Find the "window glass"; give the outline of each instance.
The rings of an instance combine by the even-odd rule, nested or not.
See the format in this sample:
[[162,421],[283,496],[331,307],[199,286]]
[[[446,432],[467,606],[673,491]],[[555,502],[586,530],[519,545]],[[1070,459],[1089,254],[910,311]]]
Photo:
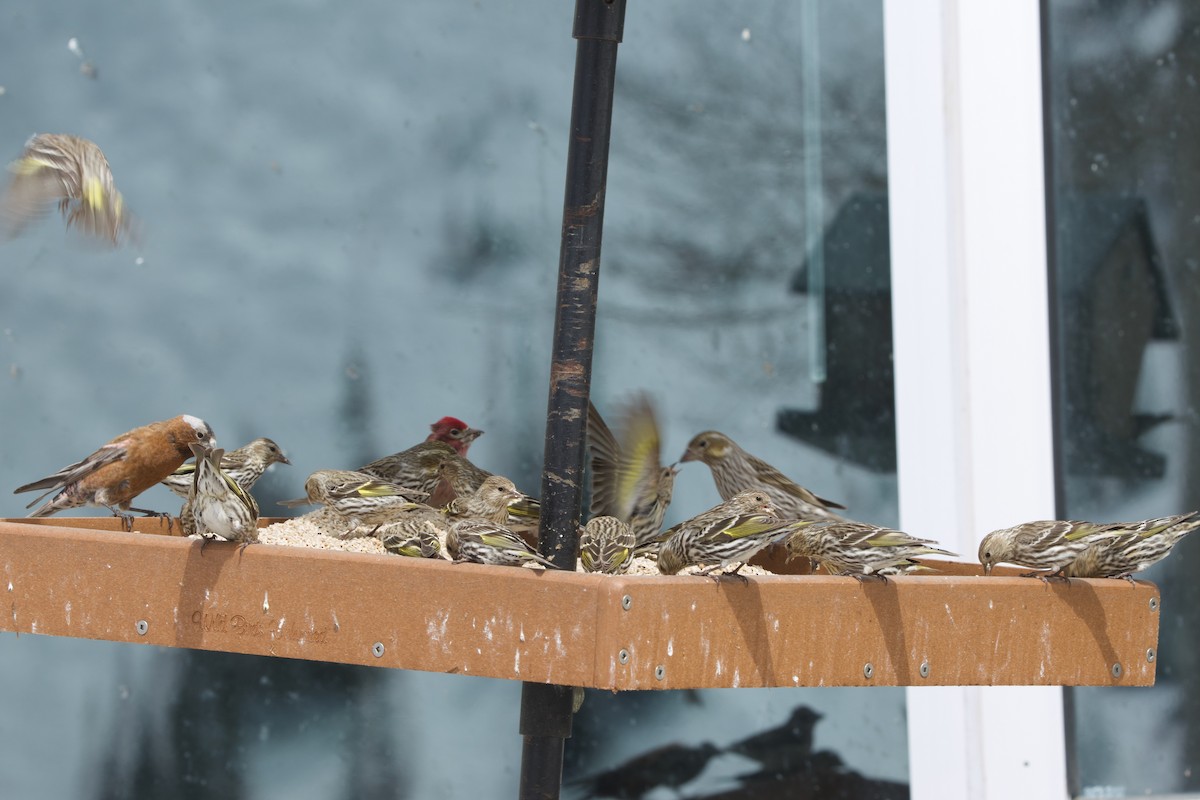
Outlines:
[[[1185,2],[1055,0],[1049,4],[1048,118],[1052,179],[1050,187],[1058,359],[1061,513],[1073,519],[1134,520],[1200,509],[1200,489],[1195,477],[1200,430],[1196,423],[1196,403],[1200,393],[1200,340],[1195,322],[1200,306],[1200,180],[1200,88],[1200,8]],[[1200,563],[1200,541],[1183,540],[1170,558],[1138,576],[1158,583],[1163,594],[1156,686],[1151,689],[1087,688],[1070,693],[1074,791],[1085,796],[1115,796],[1200,790],[1200,652],[1195,643],[1200,591],[1193,576]]]
[[[472,460],[535,493],[539,482],[574,53],[570,3],[456,1],[397,4],[159,4],[133,10],[78,3],[5,5],[0,11],[0,158],[15,159],[33,132],[79,134],[101,145],[138,227],[139,241],[111,250],[68,232],[55,211],[3,244],[6,291],[0,294],[0,485],[14,488],[80,458],[125,429],[185,412],[205,418],[228,449],[262,435],[278,440],[294,463],[276,466],[254,489],[265,514],[282,514],[275,501],[298,496],[310,471],[361,464],[424,439],[429,423],[449,413],[488,433],[471,447]],[[605,413],[642,388],[651,393],[663,425],[664,460],[677,459],[694,433],[715,428],[862,521],[897,524],[884,124],[882,10],[879,1],[630,4],[619,59],[593,388],[595,403]],[[5,635],[0,700],[5,706],[0,792],[6,796],[448,797],[513,795],[519,774],[518,683],[95,642]],[[903,690],[791,689],[588,695],[567,748],[567,778],[580,778],[669,743],[722,748],[687,790],[697,796],[779,780],[828,782],[894,797],[908,779]],[[679,474],[669,525],[719,501],[708,467],[689,462]],[[794,719],[784,745],[756,759],[725,748]],[[20,517],[29,496],[0,492],[0,516]],[[167,510],[177,501],[155,488],[136,504]]]

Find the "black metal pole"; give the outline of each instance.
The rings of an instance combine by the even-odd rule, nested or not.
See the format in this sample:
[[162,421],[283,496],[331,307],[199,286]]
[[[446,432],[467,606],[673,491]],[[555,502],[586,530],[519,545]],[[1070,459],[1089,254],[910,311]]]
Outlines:
[[[576,0],[573,36],[578,39],[564,205],[561,250],[541,492],[540,551],[561,568],[574,570],[577,556],[587,418],[606,181],[617,51],[623,32],[625,0]],[[553,800],[560,795],[564,742],[571,734],[573,689],[569,687],[526,682],[523,686],[519,733],[524,737],[519,796],[522,800]]]

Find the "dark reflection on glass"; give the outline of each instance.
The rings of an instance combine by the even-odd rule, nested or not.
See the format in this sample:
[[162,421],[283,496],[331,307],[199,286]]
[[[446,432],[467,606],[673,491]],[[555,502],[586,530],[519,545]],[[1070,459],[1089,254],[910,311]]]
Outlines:
[[[1058,345],[1057,360],[1061,515],[1076,518],[1130,521],[1200,508],[1200,426],[1197,419],[1200,379],[1200,180],[1200,8],[1185,2],[1052,0],[1048,5],[1048,108],[1052,245]],[[1073,791],[1086,797],[1178,792],[1200,789],[1200,652],[1194,635],[1200,622],[1200,585],[1193,579],[1200,564],[1200,541],[1183,540],[1171,557],[1140,576],[1159,583],[1163,594],[1157,685],[1150,690],[1074,689],[1068,705]]]
[[899,800],[910,797],[906,782],[871,777],[847,764],[839,753],[829,748],[815,749],[816,729],[824,715],[804,703],[796,706],[782,723],[752,733],[721,747],[708,740],[689,745],[677,742],[654,746],[602,771],[576,775],[578,764],[567,764],[567,797],[590,798],[640,798],[663,786],[686,796],[711,800],[768,800],[772,798],[859,800]]

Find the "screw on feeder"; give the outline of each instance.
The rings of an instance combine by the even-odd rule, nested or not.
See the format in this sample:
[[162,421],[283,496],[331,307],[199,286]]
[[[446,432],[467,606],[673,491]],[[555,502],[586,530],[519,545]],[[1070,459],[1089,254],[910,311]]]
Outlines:
[[627,611],[631,608],[632,604],[632,599],[630,595],[623,595],[621,602],[622,608]]
[[1122,667],[1119,662],[1113,664],[1111,671],[1113,677],[1119,679],[1122,674]]
[[1156,652],[1154,648],[1149,648],[1146,652],[1146,659],[1148,663],[1154,663],[1156,656]]
[[920,677],[925,678],[929,677],[930,671],[930,666],[927,661],[923,661],[919,667],[919,671]]
[[665,679],[665,665],[657,665],[655,671],[655,679],[661,681]]
[[623,665],[628,663],[629,659],[629,652],[625,649],[621,649],[618,654],[619,663]]
[[874,666],[869,662],[864,665],[863,672],[865,678],[869,679],[873,678],[874,672]]
[[1159,603],[1157,597],[1151,597],[1149,601],[1149,606],[1152,611],[1157,611]]
[[143,636],[147,634],[148,630],[148,622],[145,620],[137,620],[135,627],[137,634]]
[[384,655],[385,649],[384,645],[380,642],[376,642],[372,647],[372,652],[375,657],[378,658],[382,657]]

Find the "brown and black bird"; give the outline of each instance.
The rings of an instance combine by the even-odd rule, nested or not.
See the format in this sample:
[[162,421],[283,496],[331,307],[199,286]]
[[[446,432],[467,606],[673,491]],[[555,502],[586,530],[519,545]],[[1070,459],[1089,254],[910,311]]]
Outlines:
[[132,527],[131,511],[154,516],[167,516],[162,513],[131,507],[131,500],[164,479],[192,455],[191,444],[212,448],[216,442],[211,428],[202,419],[186,414],[166,420],[152,423],[122,434],[79,462],[67,466],[52,475],[17,488],[14,493],[44,491],[41,495],[25,507],[30,508],[52,493],[58,493],[28,516],[33,517],[49,516],[59,511],[86,505],[104,506],[121,519],[127,531]]

